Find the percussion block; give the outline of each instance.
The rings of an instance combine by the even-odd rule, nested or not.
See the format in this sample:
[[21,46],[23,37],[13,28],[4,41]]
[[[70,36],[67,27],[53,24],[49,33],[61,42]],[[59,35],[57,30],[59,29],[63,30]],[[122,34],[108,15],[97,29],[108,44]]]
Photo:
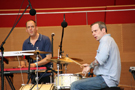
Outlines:
[[100,89],[103,90],[124,90],[124,88],[116,87],[107,87],[109,88]]

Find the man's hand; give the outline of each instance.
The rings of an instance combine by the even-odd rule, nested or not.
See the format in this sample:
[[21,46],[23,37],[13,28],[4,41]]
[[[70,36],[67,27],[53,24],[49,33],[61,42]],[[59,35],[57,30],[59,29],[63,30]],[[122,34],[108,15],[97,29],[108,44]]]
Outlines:
[[30,66],[31,67],[36,67],[36,64],[35,63],[31,63]]
[[82,64],[82,68],[83,68],[82,72],[83,74],[87,74],[88,73],[90,69],[89,64]]
[[26,63],[25,61],[21,61],[21,65],[17,67],[25,68],[26,66],[27,68]]

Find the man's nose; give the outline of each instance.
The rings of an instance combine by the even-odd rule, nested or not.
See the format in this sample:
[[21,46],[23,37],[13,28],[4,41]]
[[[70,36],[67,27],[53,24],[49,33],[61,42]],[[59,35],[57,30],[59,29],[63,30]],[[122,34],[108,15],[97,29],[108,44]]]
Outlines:
[[29,28],[32,29],[32,27]]

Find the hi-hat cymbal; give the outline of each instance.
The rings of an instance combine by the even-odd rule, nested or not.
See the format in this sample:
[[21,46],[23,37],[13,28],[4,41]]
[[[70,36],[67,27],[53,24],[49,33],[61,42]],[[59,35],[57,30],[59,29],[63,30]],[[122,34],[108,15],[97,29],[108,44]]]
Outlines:
[[48,54],[52,52],[48,52],[36,50],[34,51],[27,51],[22,53],[28,53],[41,54]]

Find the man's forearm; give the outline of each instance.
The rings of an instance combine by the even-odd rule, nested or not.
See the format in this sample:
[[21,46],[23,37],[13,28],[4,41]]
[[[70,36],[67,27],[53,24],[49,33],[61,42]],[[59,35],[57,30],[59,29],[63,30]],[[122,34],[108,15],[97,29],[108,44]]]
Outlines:
[[99,66],[100,65],[98,61],[96,60],[94,60],[90,65],[89,67],[93,69],[96,67],[94,66]]

